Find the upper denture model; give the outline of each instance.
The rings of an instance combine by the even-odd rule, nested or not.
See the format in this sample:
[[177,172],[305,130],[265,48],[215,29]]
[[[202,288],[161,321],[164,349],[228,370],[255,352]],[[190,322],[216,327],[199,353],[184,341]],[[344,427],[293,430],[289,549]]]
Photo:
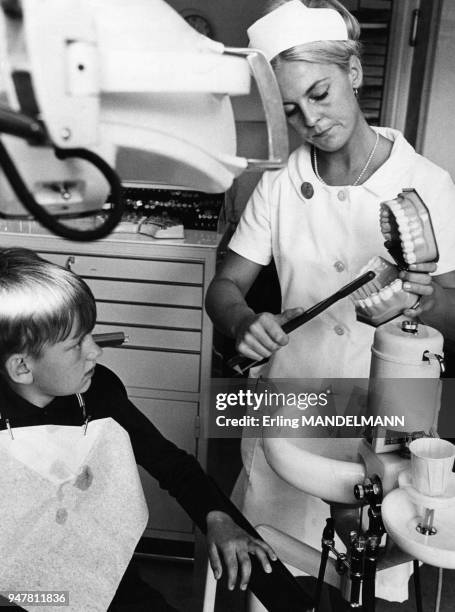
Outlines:
[[385,245],[398,264],[406,267],[410,264],[438,261],[439,254],[429,212],[425,204],[414,189],[404,189],[395,199],[381,203],[380,216],[380,225],[381,231],[386,241]]

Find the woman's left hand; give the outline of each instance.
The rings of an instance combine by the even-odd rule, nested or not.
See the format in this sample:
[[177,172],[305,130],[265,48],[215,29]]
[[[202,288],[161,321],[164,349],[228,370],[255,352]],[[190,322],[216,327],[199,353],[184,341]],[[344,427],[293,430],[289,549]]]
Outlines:
[[230,590],[234,589],[240,569],[240,581],[239,585],[241,590],[246,590],[251,574],[251,565],[250,554],[256,556],[260,561],[265,572],[270,573],[272,569],[269,559],[275,561],[277,557],[273,550],[265,541],[253,538],[235,523],[229,515],[220,511],[211,511],[207,516],[207,539],[209,559],[216,580],[221,578],[223,571],[223,563],[227,570],[228,586]]
[[404,270],[400,272],[399,276],[403,281],[403,289],[408,292],[416,294],[421,298],[415,307],[407,309],[403,313],[406,317],[413,318],[417,318],[423,313],[432,309],[434,305],[435,295],[438,285],[434,283],[433,279],[429,274],[436,271],[437,265],[433,261],[428,263],[410,264],[408,270]]

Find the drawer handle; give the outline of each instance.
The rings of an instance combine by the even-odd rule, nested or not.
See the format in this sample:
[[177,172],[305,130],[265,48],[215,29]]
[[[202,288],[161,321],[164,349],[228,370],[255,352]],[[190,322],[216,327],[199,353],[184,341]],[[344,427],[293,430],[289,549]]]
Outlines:
[[74,256],[69,256],[66,261],[65,264],[65,268],[71,271],[73,271],[71,266],[75,264],[75,260],[76,261]]

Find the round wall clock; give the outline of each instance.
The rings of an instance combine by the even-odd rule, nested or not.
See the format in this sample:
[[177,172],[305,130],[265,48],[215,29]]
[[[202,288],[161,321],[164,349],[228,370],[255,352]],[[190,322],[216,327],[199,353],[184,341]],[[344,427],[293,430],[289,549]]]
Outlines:
[[213,38],[214,34],[213,28],[209,20],[203,15],[196,10],[189,9],[181,12],[182,17],[186,20],[188,24],[192,26],[196,31],[210,38]]

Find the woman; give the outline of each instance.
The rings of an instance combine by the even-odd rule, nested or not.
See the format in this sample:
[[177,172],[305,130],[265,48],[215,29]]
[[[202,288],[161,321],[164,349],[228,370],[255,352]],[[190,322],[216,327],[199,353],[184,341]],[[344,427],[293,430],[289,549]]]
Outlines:
[[[440,251],[437,275],[429,276],[437,268],[433,263],[422,264],[403,274],[404,289],[422,296],[420,307],[404,314],[420,318],[446,335],[455,335],[454,287],[455,249],[455,188],[448,174],[417,154],[397,130],[370,128],[361,112],[356,93],[362,82],[362,69],[359,58],[359,27],[351,15],[336,2],[310,2],[311,5],[336,6],[347,21],[347,40],[311,42],[285,49],[272,59],[289,123],[301,136],[303,145],[291,155],[287,167],[282,171],[265,173],[247,206],[225,261],[209,289],[206,308],[219,330],[235,338],[238,352],[255,359],[272,356],[269,373],[272,377],[343,377],[367,377],[369,372],[369,353],[374,329],[356,321],[353,306],[345,300],[288,337],[283,334],[280,325],[297,314],[295,307],[307,308],[350,281],[373,255],[382,255],[389,259],[379,227],[379,202],[396,197],[403,187],[414,187],[430,210]],[[274,257],[282,291],[283,314],[277,316],[251,312],[243,297],[262,267]],[[278,0],[280,7],[267,15],[271,19],[270,48],[278,40],[287,40],[283,30],[287,17],[278,15],[283,8],[301,3],[297,0],[288,3]],[[254,40],[254,28],[261,20],[249,28]],[[291,25],[296,25],[297,18],[292,14]],[[261,31],[263,45],[268,41]]]
[[[290,156],[287,166],[281,171],[265,173],[248,203],[229,246],[230,250],[207,295],[207,311],[219,329],[236,340],[237,351],[256,360],[272,356],[260,372],[274,378],[319,378],[368,377],[374,328],[357,321],[351,300],[343,300],[287,337],[281,327],[284,322],[320,301],[353,279],[372,256],[380,255],[390,260],[379,225],[379,206],[381,201],[393,199],[406,187],[415,188],[430,210],[440,255],[439,263],[414,264],[400,274],[404,290],[422,297],[415,309],[405,312],[406,316],[418,317],[447,336],[455,336],[455,186],[447,173],[416,153],[397,130],[369,127],[358,105],[357,92],[362,83],[358,23],[337,0],[277,0],[270,5],[269,12],[249,29],[251,47],[260,48],[274,67],[288,121],[302,138],[302,145]],[[328,509],[320,501],[296,491],[279,480],[265,462],[260,441],[248,442],[242,448],[245,467],[243,509],[254,523],[270,523],[318,546]],[[282,291],[282,314],[253,313],[243,298],[260,270],[274,258]],[[394,591],[390,577],[378,595],[388,598],[406,599],[406,590]],[[306,513],[305,521],[295,520]]]

